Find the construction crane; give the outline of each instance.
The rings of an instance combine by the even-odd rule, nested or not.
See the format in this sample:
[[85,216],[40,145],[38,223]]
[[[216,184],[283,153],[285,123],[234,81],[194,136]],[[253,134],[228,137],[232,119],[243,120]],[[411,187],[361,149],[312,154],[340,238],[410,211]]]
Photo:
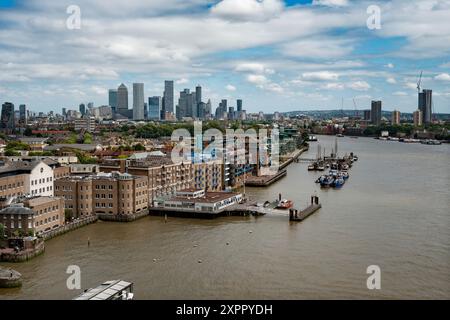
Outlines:
[[418,92],[420,93],[421,85],[421,83],[423,71],[421,71],[417,85]]
[[355,109],[355,117],[358,118],[359,118],[359,112],[357,108],[357,105],[354,98],[353,97],[353,102]]

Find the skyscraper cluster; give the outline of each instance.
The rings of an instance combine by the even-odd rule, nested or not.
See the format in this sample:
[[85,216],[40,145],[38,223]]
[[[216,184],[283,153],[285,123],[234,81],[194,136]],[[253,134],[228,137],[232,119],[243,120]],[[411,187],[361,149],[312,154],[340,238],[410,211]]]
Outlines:
[[164,120],[182,120],[187,118],[200,119],[209,119],[213,118],[222,119],[245,119],[245,112],[242,99],[236,100],[236,107],[228,107],[227,100],[222,100],[214,115],[212,115],[212,106],[210,98],[205,103],[202,91],[202,87],[198,84],[193,92],[188,87],[180,92],[177,105],[174,101],[174,81],[170,80],[164,80],[164,90],[162,96],[151,96],[146,100],[143,83],[133,83],[133,90],[132,94],[133,100],[132,105],[132,109],[128,109],[128,89],[126,85],[122,83],[117,89],[110,89],[108,95],[109,105],[116,117],[122,117],[135,120],[151,120],[155,121]]

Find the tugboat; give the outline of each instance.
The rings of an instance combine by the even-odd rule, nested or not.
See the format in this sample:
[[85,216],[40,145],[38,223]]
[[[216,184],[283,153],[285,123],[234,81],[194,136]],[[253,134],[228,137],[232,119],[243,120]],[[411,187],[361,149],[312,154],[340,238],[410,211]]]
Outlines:
[[277,207],[275,208],[280,209],[288,209],[292,207],[293,206],[293,202],[290,200],[282,199],[284,200],[279,201]]

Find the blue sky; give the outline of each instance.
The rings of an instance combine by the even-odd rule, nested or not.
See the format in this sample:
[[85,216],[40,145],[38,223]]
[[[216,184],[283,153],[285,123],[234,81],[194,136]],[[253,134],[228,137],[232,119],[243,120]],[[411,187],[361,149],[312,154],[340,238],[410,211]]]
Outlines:
[[[146,96],[161,95],[165,78],[175,80],[176,97],[183,88],[193,88],[199,83],[204,89],[204,99],[211,99],[214,109],[221,99],[229,99],[231,107],[238,98],[244,99],[244,107],[250,112],[265,112],[340,108],[344,97],[344,107],[353,109],[353,98],[359,109],[368,108],[372,99],[382,99],[384,109],[411,112],[417,108],[417,77],[423,69],[422,87],[434,90],[434,107],[437,112],[450,112],[450,0],[398,0],[388,1],[320,0],[309,1],[253,0],[127,0],[93,1],[0,0],[0,102],[10,101],[17,105],[25,103],[31,110],[60,112],[61,108],[76,109],[79,104],[92,101],[96,105],[107,105],[107,90],[124,82],[130,89],[130,105],[132,82],[144,82]],[[381,30],[370,30],[367,26],[367,7],[375,3],[379,6],[381,14]],[[77,4],[81,11],[81,29],[67,29],[67,6]]]

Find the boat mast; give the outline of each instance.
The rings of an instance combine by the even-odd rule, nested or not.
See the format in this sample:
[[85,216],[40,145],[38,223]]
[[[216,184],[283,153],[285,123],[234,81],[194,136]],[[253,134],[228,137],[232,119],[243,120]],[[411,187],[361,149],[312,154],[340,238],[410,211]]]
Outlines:
[[336,137],[335,139],[335,156],[337,159],[338,151],[338,142]]

